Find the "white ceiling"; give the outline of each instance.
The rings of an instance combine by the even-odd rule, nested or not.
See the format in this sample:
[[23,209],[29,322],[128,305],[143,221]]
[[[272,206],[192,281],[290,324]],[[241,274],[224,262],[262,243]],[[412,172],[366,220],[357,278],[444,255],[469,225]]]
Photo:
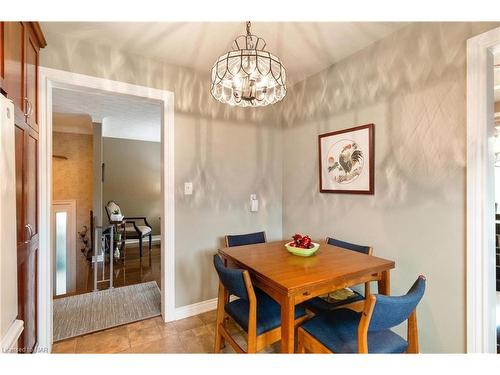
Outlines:
[[53,112],[52,117],[53,132],[73,133],[84,134],[93,134],[92,124],[92,120],[91,116],[87,114],[65,113],[57,112]]
[[[41,26],[50,46],[51,40],[64,37],[72,38],[94,44],[107,45],[128,52],[167,62],[174,65],[192,68],[200,72],[209,73],[218,56],[230,50],[231,44],[236,37],[245,33],[245,22],[163,22],[159,23],[105,22],[42,22]],[[297,82],[326,68],[336,62],[403,27],[407,23],[389,22],[254,22],[252,26],[252,33],[264,38],[267,43],[267,50],[280,57],[286,69],[289,82]]]
[[[84,118],[90,116],[91,120],[103,124],[102,135],[108,137],[160,142],[161,138],[161,104],[134,97],[98,92],[91,92],[62,89],[53,89],[53,112],[56,113],[53,120],[56,130],[63,131],[64,127],[81,128],[81,132],[88,133],[88,119],[86,123]],[[69,116],[70,114],[79,116]]]

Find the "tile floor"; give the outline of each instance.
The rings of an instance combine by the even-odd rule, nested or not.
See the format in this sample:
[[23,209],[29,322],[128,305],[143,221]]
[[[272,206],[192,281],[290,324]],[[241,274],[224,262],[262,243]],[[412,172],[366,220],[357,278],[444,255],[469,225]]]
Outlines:
[[[173,322],[165,323],[158,317],[141,321],[95,333],[58,342],[53,344],[53,353],[191,353],[213,353],[215,322],[215,310]],[[229,328],[231,333],[239,345],[246,349],[246,334],[235,324],[230,319]],[[263,352],[269,353],[280,352],[279,342],[267,348]],[[226,345],[222,352],[234,353],[230,345]]]

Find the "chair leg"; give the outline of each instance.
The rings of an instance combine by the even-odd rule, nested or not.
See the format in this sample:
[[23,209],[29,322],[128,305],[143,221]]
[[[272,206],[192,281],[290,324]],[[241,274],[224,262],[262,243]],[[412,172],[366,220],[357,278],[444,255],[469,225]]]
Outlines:
[[305,347],[303,341],[304,340],[302,332],[300,328],[299,327],[297,334],[297,352],[300,354],[305,354],[306,352]]
[[226,291],[222,284],[219,284],[219,291],[217,307],[216,324],[215,336],[214,353],[220,353],[221,348],[224,346],[224,340],[220,331],[222,326],[225,324],[225,314],[224,310]]
[[408,344],[407,353],[415,354],[419,353],[418,330],[416,313],[415,309],[410,315],[408,319],[407,326],[407,340]]
[[142,236],[139,236],[139,240],[140,254],[141,259],[142,257]]
[[152,246],[152,233],[150,233],[149,236],[149,249],[151,252]]

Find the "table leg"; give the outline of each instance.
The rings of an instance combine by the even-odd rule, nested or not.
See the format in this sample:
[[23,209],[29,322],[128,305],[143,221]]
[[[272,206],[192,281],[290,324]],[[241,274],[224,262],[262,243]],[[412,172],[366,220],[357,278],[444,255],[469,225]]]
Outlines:
[[382,271],[381,275],[381,279],[378,282],[378,293],[381,294],[386,295],[390,295],[390,270],[386,270],[388,271]]
[[294,327],[295,319],[295,306],[293,297],[285,297],[281,305],[281,353],[294,353],[294,337],[295,325]]

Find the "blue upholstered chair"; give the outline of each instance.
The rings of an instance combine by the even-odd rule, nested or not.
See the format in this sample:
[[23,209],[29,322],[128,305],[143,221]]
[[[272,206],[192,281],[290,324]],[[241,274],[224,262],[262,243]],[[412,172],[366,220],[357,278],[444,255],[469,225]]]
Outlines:
[[[280,305],[260,289],[254,289],[248,271],[240,269],[229,268],[225,266],[222,260],[218,255],[214,255],[214,265],[220,279],[217,312],[215,342],[214,352],[218,354],[225,339],[237,353],[245,353],[244,349],[233,339],[225,325],[226,321],[226,315],[233,319],[247,334],[247,353],[254,353],[281,339],[281,312]],[[304,321],[307,317],[305,309],[297,306],[295,310],[295,324],[297,325]],[[230,295],[240,297],[230,303]]]
[[[330,302],[320,297],[316,297],[303,303],[303,305],[309,310],[315,313],[319,313],[336,309],[340,307],[348,307],[360,311],[363,309],[365,296],[370,295],[370,283],[366,281],[364,296],[360,293],[354,290],[352,291],[353,295],[343,300],[333,301]],[[372,247],[354,244],[328,237],[326,239],[327,244],[369,255],[372,255]]]
[[253,244],[264,243],[266,242],[266,236],[264,231],[260,232],[252,233],[237,235],[225,235],[225,241],[226,247],[240,246]]
[[[306,322],[298,329],[298,350],[301,354],[306,352],[337,353],[418,353],[418,334],[416,312],[416,307],[424,294],[426,281],[424,276],[419,276],[407,294],[402,296],[369,295],[366,300],[365,308],[362,313],[343,308],[319,314]],[[400,324],[408,319],[407,337],[405,340],[390,329]]]

